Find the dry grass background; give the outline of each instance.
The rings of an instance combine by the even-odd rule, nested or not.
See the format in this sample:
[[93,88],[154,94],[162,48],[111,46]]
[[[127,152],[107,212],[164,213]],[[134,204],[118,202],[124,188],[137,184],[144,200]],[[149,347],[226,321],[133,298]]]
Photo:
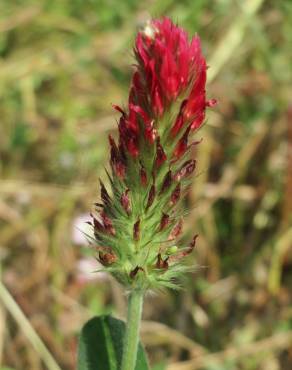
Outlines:
[[0,259],[1,267],[0,310],[0,369],[28,370],[72,370],[75,365],[78,330],[89,317],[110,312],[119,317],[125,316],[125,298],[120,287],[105,274],[91,274],[90,259],[93,253],[76,240],[76,220],[88,212],[98,193],[98,177],[104,176],[103,168],[108,156],[106,135],[116,130],[116,117],[110,103],[120,104],[126,101],[133,58],[130,51],[135,31],[149,16],[169,15],[192,33],[198,32],[201,36],[210,69],[208,95],[219,100],[218,108],[208,114],[208,122],[197,135],[204,138],[194,155],[198,158],[199,168],[187,201],[188,210],[186,233],[198,232],[200,237],[197,249],[192,259],[199,269],[187,278],[185,291],[151,295],[146,299],[142,337],[156,370],[161,369],[164,362],[169,370],[290,370],[292,366],[292,232],[291,224],[292,202],[292,90],[291,85],[292,1],[247,0],[243,1],[225,0],[210,1],[198,0],[123,1],[113,0],[1,0],[0,5]]

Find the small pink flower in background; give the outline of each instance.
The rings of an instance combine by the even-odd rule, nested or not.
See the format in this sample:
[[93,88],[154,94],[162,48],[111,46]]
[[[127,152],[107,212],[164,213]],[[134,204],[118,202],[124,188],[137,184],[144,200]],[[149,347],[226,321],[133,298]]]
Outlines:
[[92,240],[94,240],[94,236],[92,228],[87,222],[90,221],[91,217],[89,213],[83,213],[85,214],[81,214],[73,219],[72,226],[72,230],[71,237],[73,244],[88,246],[90,238],[91,236]]
[[[101,271],[97,271],[103,269],[103,267],[95,258],[91,257],[81,257],[77,262],[77,281],[82,284],[94,281],[104,281],[108,280],[108,273]],[[73,220],[71,237],[74,244],[82,246],[89,246],[94,240],[94,235],[92,227],[88,223],[91,217],[90,214],[85,213],[79,215]]]
[[103,266],[94,258],[88,258],[84,257],[79,260],[77,264],[77,281],[82,284],[83,284],[95,281],[108,281],[109,277],[108,273],[103,271],[96,271],[103,269]]

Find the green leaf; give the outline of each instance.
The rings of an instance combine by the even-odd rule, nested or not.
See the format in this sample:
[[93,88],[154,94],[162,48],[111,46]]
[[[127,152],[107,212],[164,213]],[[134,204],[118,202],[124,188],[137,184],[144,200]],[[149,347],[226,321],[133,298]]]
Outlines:
[[[119,370],[122,361],[123,341],[125,330],[125,323],[122,321],[109,316],[103,316],[99,317],[94,317],[85,324],[81,332],[79,340],[78,357],[78,370]],[[136,367],[135,370],[149,370],[146,356],[143,348],[141,344],[139,344]]]

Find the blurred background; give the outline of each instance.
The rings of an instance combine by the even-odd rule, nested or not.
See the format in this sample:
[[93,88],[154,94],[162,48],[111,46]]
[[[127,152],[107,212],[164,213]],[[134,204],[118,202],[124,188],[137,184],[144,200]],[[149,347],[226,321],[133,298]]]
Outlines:
[[133,61],[132,45],[136,31],[152,16],[168,15],[191,33],[199,32],[209,68],[208,98],[218,98],[219,106],[207,112],[207,123],[197,136],[204,139],[194,154],[198,160],[198,170],[186,202],[189,212],[186,223],[186,233],[200,233],[197,248],[191,259],[197,267],[196,272],[189,275],[183,291],[148,295],[145,304],[142,338],[154,369],[183,370],[292,370],[292,145],[292,2],[265,0],[158,0],[0,0],[0,261],[1,265],[0,306],[0,370],[75,370],[77,336],[82,324],[93,315],[111,313],[123,319],[125,312],[125,298],[121,287],[104,273],[91,273],[98,266],[79,229],[83,229],[92,205],[98,198],[98,177],[105,179],[104,168],[109,157],[107,135],[115,132],[117,115],[111,107],[112,103],[120,104],[126,103]]

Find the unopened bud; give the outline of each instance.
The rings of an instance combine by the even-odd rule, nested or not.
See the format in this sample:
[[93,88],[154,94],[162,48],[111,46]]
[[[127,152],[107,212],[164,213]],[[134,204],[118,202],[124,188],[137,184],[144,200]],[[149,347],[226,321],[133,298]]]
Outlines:
[[169,262],[175,262],[187,256],[192,253],[193,250],[195,246],[198,235],[195,235],[193,239],[187,248],[169,257]]
[[116,233],[111,220],[105,213],[106,212],[101,212],[101,215],[104,227],[106,231],[110,234],[114,236]]
[[175,173],[174,178],[175,181],[179,181],[184,178],[190,175],[194,170],[196,165],[196,161],[194,160],[189,160],[185,162],[184,163],[179,170]]
[[169,225],[170,221],[170,216],[168,214],[164,213],[163,213],[160,223],[159,231],[162,231]]
[[168,269],[168,261],[169,257],[167,257],[164,261],[162,258],[160,252],[157,257],[157,261],[155,265],[156,268],[161,269]]
[[135,269],[133,269],[130,273],[130,278],[134,279],[139,271],[145,272],[144,271],[144,269],[142,267],[138,266],[136,266]]
[[111,201],[111,199],[102,181],[100,179],[101,197],[101,198],[104,203],[104,204],[108,205]]
[[130,214],[131,210],[130,200],[129,195],[129,191],[131,190],[127,189],[126,189],[124,193],[121,195],[121,199],[120,199],[122,207],[123,207],[127,214]]
[[170,186],[172,182],[172,173],[170,169],[165,176],[161,187],[160,194],[161,194],[167,190]]
[[161,144],[160,143],[160,138],[157,138],[156,153],[156,157],[155,162],[158,167],[159,167],[164,163],[167,158],[163,148]]
[[117,259],[116,255],[113,253],[107,253],[99,252],[99,260],[103,265],[108,266],[114,263]]
[[171,232],[168,238],[168,240],[174,240],[181,234],[182,230],[183,223],[182,218],[174,227]]
[[141,164],[140,173],[141,184],[145,187],[147,184],[147,175],[145,167]]
[[148,209],[153,203],[155,197],[156,191],[155,185],[153,184],[150,189],[148,197],[146,209]]
[[118,148],[114,140],[111,135],[109,135],[109,139],[111,150],[110,163],[114,172],[119,178],[124,179],[125,175],[126,167],[123,161],[122,156],[120,153]]
[[181,185],[179,182],[173,191],[170,198],[171,204],[174,205],[177,203],[180,197],[181,191]]
[[102,223],[98,220],[91,214],[91,216],[93,219],[94,230],[96,233],[96,231],[100,232],[104,232],[104,227]]
[[135,223],[133,227],[133,237],[135,241],[138,241],[140,238],[140,219],[138,219]]
[[189,126],[186,130],[185,132],[177,144],[174,150],[173,156],[177,159],[179,159],[186,151],[188,147],[188,137],[191,127]]

